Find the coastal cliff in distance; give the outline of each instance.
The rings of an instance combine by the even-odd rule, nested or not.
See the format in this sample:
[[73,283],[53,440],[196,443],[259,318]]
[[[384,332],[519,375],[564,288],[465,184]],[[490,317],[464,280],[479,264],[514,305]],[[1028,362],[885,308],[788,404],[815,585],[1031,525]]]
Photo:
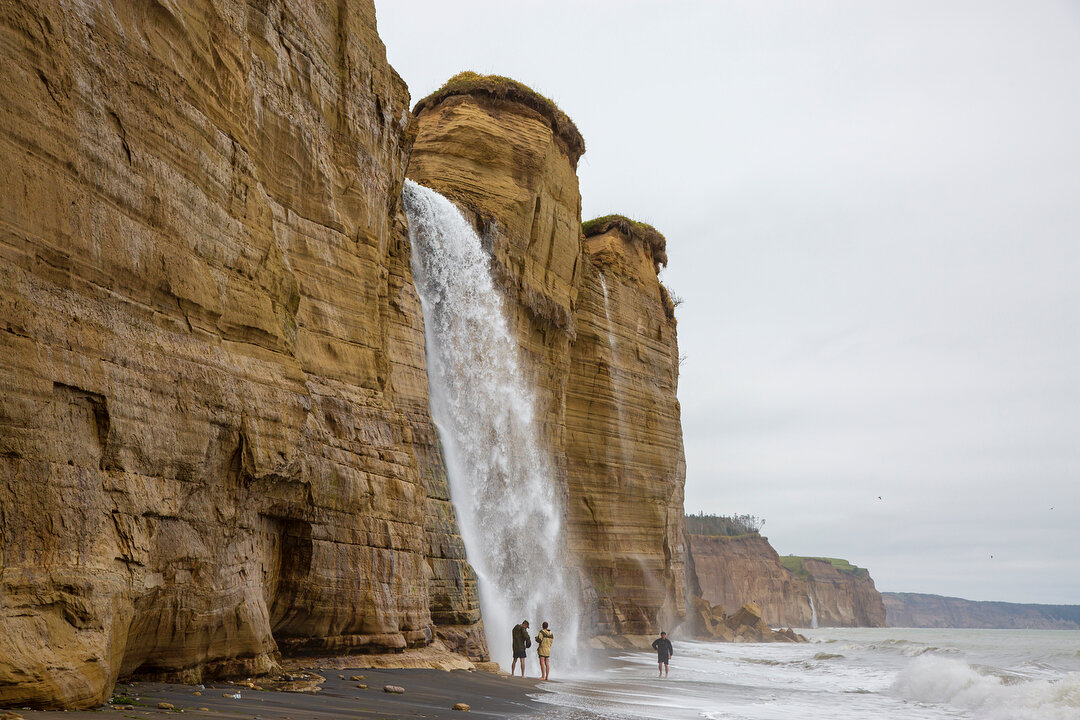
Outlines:
[[7,3],[0,12],[0,175],[3,227],[0,231],[0,574],[0,706],[91,707],[103,703],[118,676],[137,675],[186,679],[273,670],[281,652],[392,651],[427,645],[440,636],[455,649],[486,659],[475,581],[458,534],[437,435],[430,418],[421,312],[413,285],[400,195],[413,133],[405,84],[387,64],[371,0],[292,5],[235,2],[133,3]]
[[492,256],[493,275],[508,300],[509,321],[520,346],[524,370],[536,389],[544,442],[556,462],[554,472],[566,504],[568,549],[595,615],[586,621],[591,635],[647,635],[682,619],[685,612],[682,496],[685,472],[676,388],[678,364],[675,323],[657,274],[663,247],[630,226],[609,227],[584,241],[576,165],[585,145],[573,123],[551,101],[509,78],[462,73],[415,106],[417,133],[408,176],[452,200],[471,217]]
[[689,547],[700,596],[710,605],[719,605],[730,611],[750,601],[760,607],[763,620],[773,627],[811,627],[816,612],[818,625],[841,627],[883,627],[886,619],[881,597],[867,571],[840,560],[786,556],[779,556],[765,537],[754,532],[736,536],[689,534]]
[[891,627],[935,628],[1037,629],[1080,630],[1080,605],[1061,605],[1027,604],[985,601],[972,601],[959,598],[917,593],[882,593],[887,615],[887,625]]

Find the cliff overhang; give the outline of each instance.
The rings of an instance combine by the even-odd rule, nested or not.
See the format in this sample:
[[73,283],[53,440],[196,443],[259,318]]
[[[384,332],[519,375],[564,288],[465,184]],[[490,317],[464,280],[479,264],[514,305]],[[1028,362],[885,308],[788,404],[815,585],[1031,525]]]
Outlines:
[[521,105],[538,113],[547,122],[575,169],[579,158],[585,151],[584,138],[569,116],[559,108],[555,102],[522,83],[507,77],[496,75],[486,75],[470,71],[463,71],[450,78],[441,88],[416,103],[412,112],[417,116],[438,106],[451,97],[465,96]]
[[613,231],[620,232],[629,240],[641,243],[652,258],[657,274],[662,267],[667,267],[666,237],[649,224],[635,220],[619,214],[612,214],[595,218],[582,223],[583,234],[587,238]]

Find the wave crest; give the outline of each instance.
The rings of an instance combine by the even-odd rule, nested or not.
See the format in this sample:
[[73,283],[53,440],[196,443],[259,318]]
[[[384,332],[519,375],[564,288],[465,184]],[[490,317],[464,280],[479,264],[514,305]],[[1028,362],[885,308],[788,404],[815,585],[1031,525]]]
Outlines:
[[1039,680],[1005,683],[1000,677],[983,674],[963,661],[927,655],[917,658],[899,674],[891,687],[892,694],[911,701],[948,705],[978,712],[978,717],[988,720],[1076,720],[1080,707],[1080,673],[1070,673],[1055,681]]

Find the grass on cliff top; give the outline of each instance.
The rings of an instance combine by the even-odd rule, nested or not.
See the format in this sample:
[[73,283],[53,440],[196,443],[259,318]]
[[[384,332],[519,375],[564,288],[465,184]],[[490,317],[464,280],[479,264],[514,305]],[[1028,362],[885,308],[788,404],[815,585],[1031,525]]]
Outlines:
[[804,560],[811,559],[829,563],[839,572],[861,578],[868,577],[870,573],[865,569],[854,565],[845,559],[821,557],[805,557],[789,555],[780,557],[781,563],[786,569],[802,579],[807,579],[809,574],[805,567]]
[[499,100],[518,103],[536,111],[548,121],[553,131],[566,145],[575,168],[578,159],[585,151],[584,139],[571,119],[558,106],[555,102],[522,83],[507,77],[495,75],[485,75],[471,71],[465,71],[453,76],[438,90],[417,102],[413,110],[415,116],[451,97],[461,95],[485,96]]
[[619,230],[628,238],[642,243],[653,259],[655,268],[658,274],[661,267],[666,267],[668,262],[666,251],[666,238],[651,225],[616,214],[612,214],[592,219],[582,223],[582,231],[586,238],[605,233],[611,230]]
[[[640,242],[652,258],[655,271],[659,274],[661,267],[666,267],[668,262],[666,251],[666,238],[651,225],[615,213],[587,221],[582,223],[582,232],[586,238],[602,234],[611,230],[617,230],[623,233],[628,239]],[[675,307],[682,302],[673,298],[667,288],[661,282],[660,287],[661,298],[667,318],[675,319]]]

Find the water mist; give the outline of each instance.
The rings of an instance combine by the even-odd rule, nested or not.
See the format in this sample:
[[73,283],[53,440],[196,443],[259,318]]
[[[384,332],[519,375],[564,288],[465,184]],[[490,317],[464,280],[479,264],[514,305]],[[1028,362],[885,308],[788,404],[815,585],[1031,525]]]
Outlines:
[[[583,604],[572,571],[567,565],[563,525],[563,510],[548,452],[543,443],[535,416],[535,397],[520,368],[518,347],[503,312],[503,301],[491,277],[490,260],[472,226],[450,201],[428,188],[406,180],[403,197],[412,248],[412,269],[423,312],[432,415],[442,441],[452,496],[469,561],[478,576],[482,615],[492,658],[509,670],[511,655],[511,627],[526,618],[534,636],[543,620],[550,622],[555,635],[553,666],[557,675],[561,658],[577,657]],[[535,671],[535,653],[529,652],[530,671]]]

